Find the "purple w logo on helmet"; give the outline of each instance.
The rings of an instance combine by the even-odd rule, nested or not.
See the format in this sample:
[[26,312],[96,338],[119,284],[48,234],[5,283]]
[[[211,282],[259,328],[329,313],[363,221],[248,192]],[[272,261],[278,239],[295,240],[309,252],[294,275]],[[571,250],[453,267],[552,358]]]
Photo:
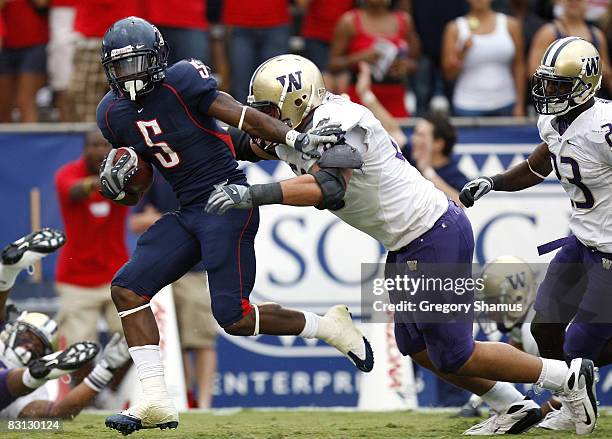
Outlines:
[[[283,75],[276,78],[280,83],[283,87],[287,87],[287,92],[291,92],[302,89],[302,80],[301,76],[303,71],[296,71],[298,72],[287,74],[289,75]],[[287,82],[289,84],[286,86]]]
[[582,60],[584,64],[585,72],[586,76],[591,76],[598,75],[599,73],[599,68],[600,60],[598,56],[596,57],[583,58]]
[[515,290],[519,288],[525,288],[526,284],[527,284],[526,280],[526,276],[525,272],[521,272],[519,273],[513,274],[506,276],[506,278],[510,284],[513,289]]

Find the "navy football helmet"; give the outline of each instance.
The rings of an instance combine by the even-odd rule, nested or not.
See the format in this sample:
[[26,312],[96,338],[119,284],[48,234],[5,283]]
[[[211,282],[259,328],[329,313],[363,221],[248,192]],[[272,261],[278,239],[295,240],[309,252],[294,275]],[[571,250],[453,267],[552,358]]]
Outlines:
[[138,17],[127,17],[116,22],[110,27],[103,37],[101,53],[101,61],[111,88],[128,95],[134,101],[136,97],[152,90],[156,82],[163,80],[169,49],[158,29],[147,21]]

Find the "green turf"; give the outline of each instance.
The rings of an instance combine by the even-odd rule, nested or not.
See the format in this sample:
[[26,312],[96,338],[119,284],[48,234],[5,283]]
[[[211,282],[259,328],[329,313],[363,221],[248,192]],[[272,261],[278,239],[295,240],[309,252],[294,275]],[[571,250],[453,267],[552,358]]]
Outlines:
[[[478,419],[462,419],[452,418],[450,413],[395,412],[387,413],[317,411],[261,411],[245,410],[229,414],[193,413],[181,414],[179,429],[170,431],[146,430],[133,433],[129,438],[162,438],[166,439],[185,438],[279,439],[368,438],[398,438],[407,439],[430,438],[458,438],[465,429],[476,423]],[[64,432],[55,434],[41,433],[0,433],[1,439],[24,438],[68,438],[89,439],[122,438],[120,433],[105,428],[104,423],[105,416],[96,414],[83,414],[74,421],[64,423]],[[590,438],[612,438],[612,415],[600,416],[598,429]],[[575,437],[572,433],[547,432],[533,428],[526,436],[542,438],[554,438]]]

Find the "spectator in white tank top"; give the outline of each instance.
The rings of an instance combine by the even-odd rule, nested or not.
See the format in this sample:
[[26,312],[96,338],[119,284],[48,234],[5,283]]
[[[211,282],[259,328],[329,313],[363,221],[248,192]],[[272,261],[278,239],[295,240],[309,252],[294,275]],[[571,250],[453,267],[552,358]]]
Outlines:
[[467,15],[448,23],[444,31],[442,51],[442,68],[447,80],[456,81],[453,96],[454,114],[458,116],[525,116],[525,70],[523,54],[523,38],[518,21],[514,18],[491,10],[492,0],[469,0],[470,9]]

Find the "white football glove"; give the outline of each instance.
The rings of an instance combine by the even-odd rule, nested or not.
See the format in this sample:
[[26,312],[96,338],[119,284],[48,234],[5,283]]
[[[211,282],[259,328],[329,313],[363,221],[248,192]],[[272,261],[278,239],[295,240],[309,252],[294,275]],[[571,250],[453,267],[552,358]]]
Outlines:
[[217,214],[221,215],[231,208],[247,209],[253,207],[252,199],[249,187],[242,185],[222,183],[213,186],[215,188],[211,194],[205,207],[205,211],[210,214]]
[[100,191],[104,197],[117,201],[123,199],[126,195],[124,189],[128,181],[137,172],[138,157],[134,149],[128,148],[129,154],[125,154],[120,157],[116,164],[112,165],[117,151],[116,149],[112,149],[102,163],[100,169],[100,182],[101,186]]
[[328,145],[337,143],[340,140],[344,133],[339,123],[325,123],[320,126],[311,129],[305,133],[300,133],[294,130],[289,131],[286,136],[286,144],[308,156],[318,158],[322,155],[318,150],[319,145]]
[[85,384],[95,391],[100,392],[111,380],[116,369],[122,367],[131,359],[126,340],[121,334],[115,333],[104,348],[101,354],[100,359],[93,370],[84,380]]
[[474,202],[478,200],[493,189],[494,184],[492,178],[484,176],[468,182],[462,189],[460,193],[459,198],[461,202],[465,207],[469,207],[473,206]]

